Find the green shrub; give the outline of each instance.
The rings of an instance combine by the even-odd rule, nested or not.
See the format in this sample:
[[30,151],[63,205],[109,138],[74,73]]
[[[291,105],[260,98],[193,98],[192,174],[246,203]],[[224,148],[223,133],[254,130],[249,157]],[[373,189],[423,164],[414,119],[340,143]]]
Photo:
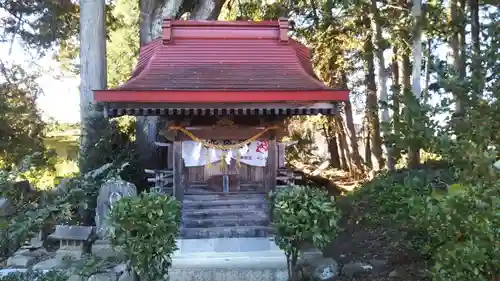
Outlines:
[[171,197],[150,193],[142,193],[140,196],[123,198],[118,201],[111,211],[111,219],[113,230],[111,234],[111,242],[114,247],[119,247],[124,253],[129,262],[130,268],[138,274],[142,281],[153,281],[162,280],[162,278],[168,278],[168,270],[171,265],[171,255],[177,248],[176,243],[176,239],[179,233],[180,217],[180,203]]
[[321,250],[327,246],[335,237],[339,229],[338,224],[340,217],[340,213],[336,207],[332,197],[330,197],[326,191],[316,188],[307,186],[292,186],[273,195],[273,202],[271,206],[272,212],[273,223],[276,233],[275,242],[285,252],[287,259],[289,276],[291,280],[296,280],[298,255],[301,249],[309,243],[314,247]]
[[[498,242],[500,238],[499,228],[500,222],[499,207],[500,181],[495,185],[482,183],[478,180],[476,184],[472,186],[464,184],[449,184],[445,189],[435,185],[435,176],[424,170],[404,172],[405,178],[401,181],[401,172],[386,173],[366,185],[352,195],[353,200],[358,206],[369,205],[368,209],[364,211],[363,217],[374,223],[380,223],[380,218],[390,219],[393,225],[398,225],[402,231],[407,231],[410,245],[421,251],[424,257],[430,258],[434,265],[428,274],[436,281],[458,280],[463,281],[485,281],[494,280],[500,273],[497,265],[500,264],[500,246]],[[434,170],[434,174],[439,173]]]
[[500,224],[500,200],[498,196],[500,192],[500,183],[494,186],[468,186],[454,185],[452,191],[443,196],[435,196],[428,198],[424,208],[414,210],[413,218],[417,227],[426,230],[429,236],[428,244],[424,246],[424,250],[431,255],[435,264],[430,273],[434,280],[439,281],[451,280],[472,281],[486,281],[493,280],[500,275],[500,270],[498,266],[500,262],[500,246],[498,242],[500,238],[499,228]]

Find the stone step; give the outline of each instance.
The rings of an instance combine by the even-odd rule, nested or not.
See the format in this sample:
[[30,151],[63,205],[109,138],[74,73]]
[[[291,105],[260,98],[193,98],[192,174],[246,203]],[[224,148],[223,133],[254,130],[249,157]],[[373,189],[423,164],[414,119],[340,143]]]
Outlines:
[[264,198],[254,198],[250,199],[229,199],[207,200],[202,201],[198,200],[183,200],[183,210],[190,209],[196,209],[219,208],[266,208],[268,205],[268,201]]
[[198,228],[221,227],[246,226],[258,225],[259,226],[269,226],[269,220],[267,217],[245,218],[232,218],[222,217],[224,218],[200,219],[188,219],[183,222],[183,226],[189,228]]
[[237,207],[233,208],[222,208],[200,209],[182,209],[182,220],[190,219],[229,218],[259,218],[268,216],[268,211],[267,207],[261,208],[240,208]]
[[272,228],[265,226],[238,226],[236,227],[220,227],[198,228],[187,228],[183,227],[181,230],[181,237],[185,239],[215,238],[225,238],[248,237],[267,237],[272,235]]
[[213,193],[201,194],[184,194],[184,201],[204,201],[225,200],[234,200],[263,199],[267,198],[266,194],[260,193],[221,193],[211,192]]

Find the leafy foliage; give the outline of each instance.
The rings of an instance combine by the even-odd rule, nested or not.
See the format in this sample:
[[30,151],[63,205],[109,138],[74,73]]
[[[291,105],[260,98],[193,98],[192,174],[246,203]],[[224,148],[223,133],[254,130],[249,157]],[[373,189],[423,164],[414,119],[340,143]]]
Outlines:
[[0,281],[31,281],[35,280],[52,281],[64,281],[68,280],[68,276],[64,273],[59,271],[51,271],[44,273],[40,271],[27,271],[25,272],[16,272],[0,277]]
[[284,189],[273,195],[274,199],[271,204],[273,223],[276,233],[275,242],[285,253],[287,257],[289,277],[294,280],[297,269],[298,254],[310,242],[315,248],[322,249],[328,245],[334,238],[339,229],[338,222],[340,218],[340,214],[333,201],[326,191],[317,188],[306,186],[294,186]]
[[435,281],[454,280],[491,280],[499,274],[497,265],[499,246],[497,242],[500,238],[497,227],[500,223],[498,212],[500,205],[498,198],[500,182],[481,181],[477,179],[474,185],[453,183],[461,178],[461,174],[454,173],[455,169],[451,168],[439,170],[435,169],[426,169],[394,172],[382,175],[353,194],[354,201],[366,219],[376,224],[383,223],[382,218],[393,223],[397,223],[402,231],[406,232],[408,241],[414,248],[420,250],[424,257],[428,257],[435,263],[429,274]]
[[0,177],[0,182],[7,186],[7,188],[2,188],[2,196],[11,200],[16,205],[16,213],[5,223],[1,225],[0,248],[4,257],[18,249],[23,243],[35,233],[47,225],[53,225],[57,223],[64,224],[76,224],[93,225],[94,212],[99,188],[104,181],[119,176],[123,171],[122,165],[118,166],[112,164],[108,164],[86,174],[74,177],[64,182],[57,188],[50,192],[45,192],[34,198],[24,196],[11,188],[13,186],[9,179],[13,177],[8,176],[2,180]]
[[156,281],[164,278],[168,278],[168,271],[171,264],[171,255],[177,248],[176,243],[176,239],[179,233],[180,219],[180,203],[170,196],[165,196],[152,193],[143,193],[138,197],[129,197],[120,199],[113,208],[110,215],[113,229],[111,236],[112,245],[123,250],[129,262],[130,268],[136,272],[143,281]]
[[42,139],[42,133],[44,126],[36,106],[36,100],[41,91],[35,81],[38,77],[37,75],[28,73],[19,66],[15,65],[9,66],[0,62],[0,112],[3,112],[0,116],[0,169],[9,169],[13,166],[20,164],[24,157],[44,151]]

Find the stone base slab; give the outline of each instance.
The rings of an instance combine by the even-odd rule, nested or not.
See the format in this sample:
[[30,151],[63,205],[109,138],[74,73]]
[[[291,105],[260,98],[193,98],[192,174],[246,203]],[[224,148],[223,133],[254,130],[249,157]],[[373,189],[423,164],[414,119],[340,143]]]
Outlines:
[[174,254],[172,258],[172,267],[169,275],[171,281],[284,281],[288,280],[286,258],[283,252],[273,242],[267,238],[211,238],[209,239],[179,239],[177,243],[179,249]]

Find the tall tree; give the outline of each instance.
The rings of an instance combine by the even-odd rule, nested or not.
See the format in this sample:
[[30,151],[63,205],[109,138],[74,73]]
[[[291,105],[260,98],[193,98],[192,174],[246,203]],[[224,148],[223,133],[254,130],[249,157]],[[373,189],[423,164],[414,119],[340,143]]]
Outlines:
[[93,101],[93,90],[103,89],[106,88],[106,33],[105,0],[81,0],[80,4],[80,99],[81,129],[82,131],[80,156],[81,160],[81,171],[84,172],[97,167],[92,167],[92,163],[86,163],[85,158],[90,152],[100,138],[100,129],[105,123],[102,111]]
[[[413,57],[412,76],[412,91],[415,102],[415,108],[418,112],[419,110],[421,95],[421,84],[422,38],[422,4],[421,0],[413,0],[413,5],[412,9],[411,14],[413,21],[413,34],[412,53]],[[416,167],[420,162],[420,148],[416,142],[412,141],[409,148],[408,155],[408,163],[410,167]],[[412,129],[415,129],[415,125],[414,123],[419,121],[412,120],[410,124],[411,124]]]
[[[178,19],[186,13],[190,13],[190,18],[200,20],[213,20],[217,19],[221,10],[225,0],[202,0],[198,1],[182,0],[140,0],[139,5],[141,14],[139,27],[140,33],[140,42],[141,46],[161,36],[162,32],[162,23],[164,18]],[[154,143],[157,139],[161,124],[167,122],[155,116],[137,117],[136,130],[137,144],[141,157],[141,161],[143,168],[156,168],[162,164],[158,163],[162,160],[156,158],[158,148]]]

